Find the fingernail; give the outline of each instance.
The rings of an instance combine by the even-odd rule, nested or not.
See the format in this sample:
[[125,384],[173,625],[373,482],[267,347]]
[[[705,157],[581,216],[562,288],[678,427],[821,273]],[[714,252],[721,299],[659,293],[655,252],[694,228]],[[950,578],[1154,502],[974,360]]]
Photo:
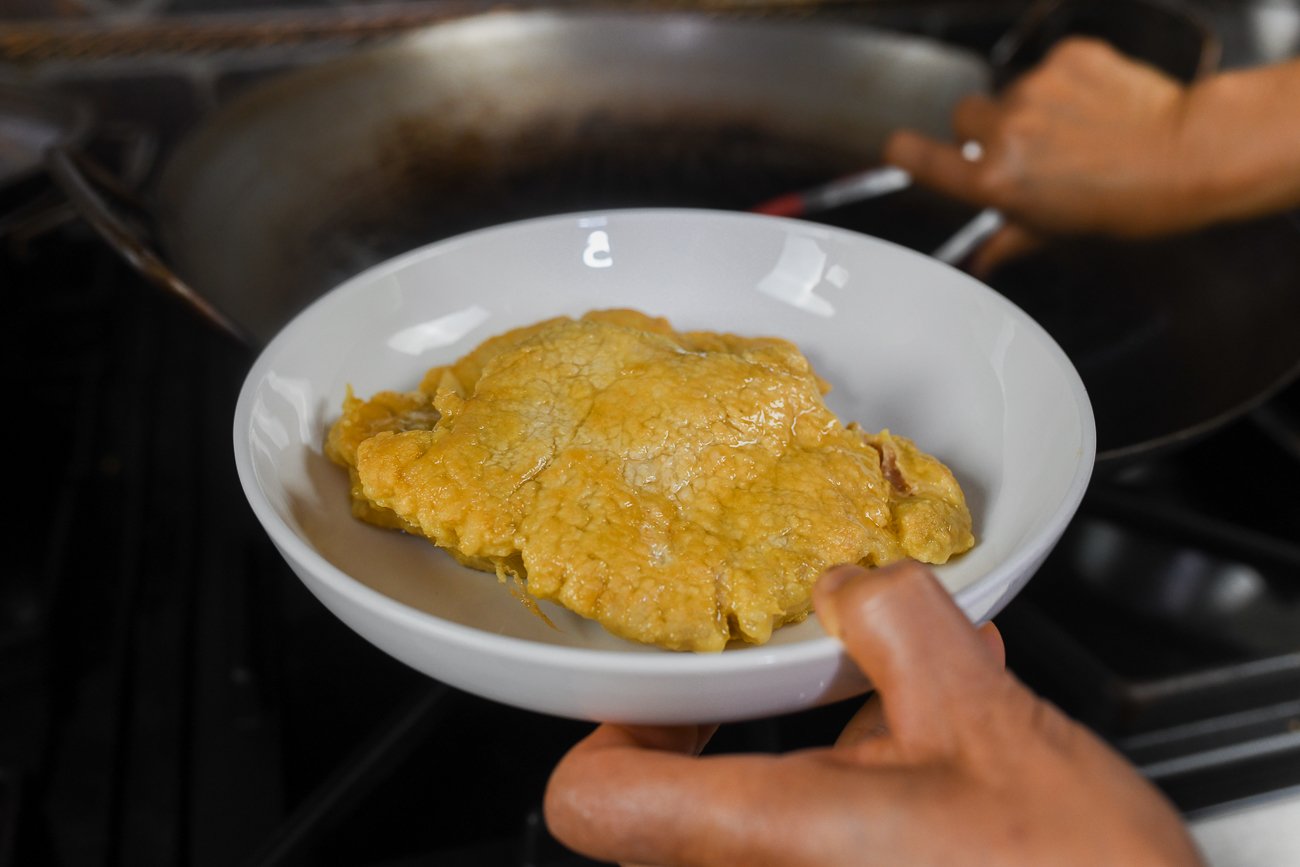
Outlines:
[[862,571],[861,567],[849,564],[833,567],[825,572],[818,580],[818,585],[823,593],[832,594],[839,590],[850,578]]
[[842,565],[826,571],[818,581],[817,590],[822,603],[817,608],[816,614],[824,632],[834,637],[840,637],[840,627],[838,615],[833,597],[847,582],[862,571],[861,567],[853,565]]

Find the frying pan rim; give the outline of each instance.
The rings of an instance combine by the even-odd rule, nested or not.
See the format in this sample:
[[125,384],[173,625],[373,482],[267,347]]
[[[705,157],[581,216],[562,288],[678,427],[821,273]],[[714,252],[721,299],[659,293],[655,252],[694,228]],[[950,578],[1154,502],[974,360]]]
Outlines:
[[1245,417],[1253,410],[1266,403],[1295,382],[1300,380],[1300,360],[1296,360],[1290,369],[1281,374],[1274,382],[1256,394],[1208,418],[1164,436],[1156,437],[1121,447],[1098,451],[1096,459],[1099,467],[1108,470],[1128,465],[1132,461],[1150,458],[1157,454],[1188,446],[1221,430],[1228,425]]

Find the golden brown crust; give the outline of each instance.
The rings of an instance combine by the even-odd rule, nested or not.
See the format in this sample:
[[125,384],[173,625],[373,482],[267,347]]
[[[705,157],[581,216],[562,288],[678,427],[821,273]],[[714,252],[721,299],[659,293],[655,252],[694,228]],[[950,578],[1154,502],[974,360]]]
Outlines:
[[[678,333],[665,321],[624,309],[550,320],[490,339],[457,363],[430,371],[417,392],[378,395],[368,403],[349,397],[328,441],[330,455],[353,471],[357,516],[422,534],[468,565],[521,579],[532,596],[556,602],[624,637],[679,650],[717,651],[734,638],[762,644],[777,626],[807,617],[812,584],[823,569],[846,561],[875,566],[908,556],[939,563],[972,545],[969,514],[956,481],[943,465],[887,431],[874,436],[841,424],[823,403],[824,385],[795,346],[784,340],[699,332]],[[404,406],[421,416],[418,423],[403,423]],[[432,407],[437,424],[424,424]]]

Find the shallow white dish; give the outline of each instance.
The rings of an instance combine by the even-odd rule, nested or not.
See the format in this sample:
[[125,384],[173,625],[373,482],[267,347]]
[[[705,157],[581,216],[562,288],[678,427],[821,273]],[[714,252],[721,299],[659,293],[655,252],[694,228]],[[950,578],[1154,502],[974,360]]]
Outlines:
[[422,672],[468,692],[536,711],[591,720],[668,723],[735,720],[795,711],[864,692],[868,684],[814,618],[779,630],[769,644],[706,655],[673,653],[626,642],[555,606],[543,606],[558,628],[545,626],[489,574],[467,570],[424,540],[364,525],[350,516],[345,473],[322,455],[321,443],[350,383],[359,395],[415,385],[426,368],[456,358],[488,336],[551,316],[630,306],[688,328],[777,335],[795,341],[834,388],[827,401],[843,420],[907,435],[951,466],[969,496],[978,546],[936,571],[973,622],[990,619],[1022,588],[1063,532],[1086,488],[1095,453],[1093,417],[1082,383],[1063,352],[1039,326],[1001,296],[959,271],[888,242],[811,223],[737,213],[690,210],[647,210],[557,216],[488,229],[421,248],[363,273],[324,296],[287,325],[253,364],[238,401],[233,433],[238,474],[255,513],[293,570],[329,609],[374,645]]

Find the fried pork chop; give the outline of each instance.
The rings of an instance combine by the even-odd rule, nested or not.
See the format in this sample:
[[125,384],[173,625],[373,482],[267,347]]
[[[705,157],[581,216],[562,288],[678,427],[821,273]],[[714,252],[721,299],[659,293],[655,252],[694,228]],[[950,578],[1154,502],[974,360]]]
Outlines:
[[384,392],[364,402],[350,394],[326,444],[329,455],[350,471],[354,512],[359,518],[425,536],[467,565],[520,579],[530,596],[556,602],[626,638],[676,650],[719,651],[733,638],[762,644],[777,626],[806,617],[813,583],[823,569],[845,561],[877,566],[906,556],[937,564],[972,546],[971,520],[961,491],[949,469],[888,430],[874,436],[839,421],[823,403],[824,385],[795,346],[781,339],[673,331],[667,322],[630,311],[597,311],[579,319],[557,318],[492,338],[454,365],[431,369],[415,392]]

